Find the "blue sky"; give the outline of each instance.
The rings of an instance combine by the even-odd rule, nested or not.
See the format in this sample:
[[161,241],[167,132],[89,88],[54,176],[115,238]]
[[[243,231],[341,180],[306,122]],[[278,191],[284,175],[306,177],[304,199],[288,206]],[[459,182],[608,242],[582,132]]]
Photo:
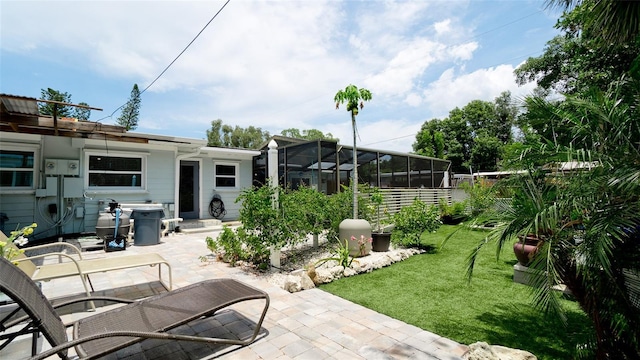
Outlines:
[[[358,115],[358,146],[408,152],[422,124],[429,119],[446,117],[449,111],[476,99],[491,101],[503,91],[510,90],[516,100],[533,91],[534,84],[517,87],[512,71],[528,57],[541,55],[545,43],[558,33],[553,27],[559,16],[558,10],[545,9],[543,1],[513,0],[494,1],[464,0],[432,1],[263,1],[231,0],[195,41],[156,82],[143,93],[139,125],[135,132],[204,139],[213,119],[221,119],[227,125],[246,127],[252,125],[278,135],[285,128],[316,129],[335,135],[345,144],[351,143],[351,122],[344,106],[336,111],[333,99],[336,92],[351,83],[371,90],[373,98]],[[118,108],[127,101],[134,83],[143,90],[167,67],[223,6],[227,0],[197,1],[0,1],[0,92],[39,98],[41,89],[49,87],[72,95],[72,103],[85,102],[104,111],[92,111],[90,120],[112,125],[120,114]]]

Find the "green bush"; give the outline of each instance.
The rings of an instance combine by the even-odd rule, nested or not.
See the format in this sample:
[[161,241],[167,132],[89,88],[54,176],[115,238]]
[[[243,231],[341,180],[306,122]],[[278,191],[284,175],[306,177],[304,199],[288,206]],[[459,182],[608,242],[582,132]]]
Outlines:
[[439,208],[434,205],[429,205],[417,199],[411,205],[403,208],[392,217],[395,225],[391,239],[394,244],[407,247],[420,246],[420,238],[423,232],[427,231],[430,232],[436,231],[441,225]]
[[489,209],[491,209],[496,201],[495,189],[489,184],[482,181],[478,181],[473,186],[463,183],[462,187],[468,196],[469,206],[471,210],[471,216],[476,216],[484,212]]
[[246,259],[246,253],[243,249],[242,243],[234,230],[225,225],[221,233],[215,242],[211,241],[207,237],[207,244],[209,249],[213,251],[214,249],[217,251],[222,250],[222,256],[224,261],[233,264],[237,261]]
[[280,193],[280,206],[283,219],[289,226],[291,233],[294,237],[293,242],[300,240],[304,240],[308,234],[312,234],[316,235],[322,233],[326,228],[328,196],[310,187],[300,187],[295,190],[289,189]]
[[260,247],[268,248],[272,246],[277,247],[283,247],[292,237],[288,224],[284,221],[279,208],[274,208],[272,204],[275,196],[276,192],[280,193],[280,188],[273,188],[268,185],[260,187],[254,187],[243,190],[236,201],[242,203],[239,213],[239,219],[242,223],[244,228],[248,234],[252,235],[251,241],[257,248],[257,243],[260,243]]
[[[339,226],[342,221],[353,217],[353,194],[351,186],[341,186],[342,191],[328,196],[326,225],[328,231],[327,238],[333,238],[339,235]],[[370,223],[373,218],[374,211],[372,210],[371,201],[369,197],[370,186],[366,185],[360,185],[358,201],[358,218],[368,220]]]

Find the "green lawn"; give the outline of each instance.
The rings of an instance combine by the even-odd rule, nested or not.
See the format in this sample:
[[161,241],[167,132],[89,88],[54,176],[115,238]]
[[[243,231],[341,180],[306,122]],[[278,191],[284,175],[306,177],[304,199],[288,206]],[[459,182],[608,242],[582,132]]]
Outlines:
[[[540,359],[571,359],[576,345],[585,337],[584,333],[589,327],[589,321],[573,301],[563,301],[567,308],[568,326],[564,327],[560,321],[537,311],[531,305],[531,293],[529,287],[512,282],[515,257],[511,249],[505,249],[496,262],[495,246],[486,246],[477,262],[471,284],[465,278],[466,259],[475,245],[487,234],[481,231],[459,230],[447,243],[444,249],[416,256],[374,272],[341,279],[319,287],[324,290],[387,315],[464,344],[469,344],[479,341],[530,351]],[[444,226],[436,233],[423,235],[423,242],[436,245],[457,227]]]

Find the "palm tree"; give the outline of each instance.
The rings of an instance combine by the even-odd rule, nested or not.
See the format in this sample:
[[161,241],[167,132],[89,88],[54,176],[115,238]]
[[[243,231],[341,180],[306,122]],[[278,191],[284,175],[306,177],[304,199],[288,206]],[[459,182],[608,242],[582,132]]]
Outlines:
[[353,219],[357,219],[358,214],[357,193],[358,176],[357,171],[358,167],[357,158],[356,135],[356,116],[359,112],[359,108],[362,109],[364,105],[364,101],[368,101],[372,99],[372,95],[369,90],[362,88],[358,89],[357,86],[350,84],[343,90],[339,90],[334,97],[334,101],[336,102],[336,109],[338,109],[340,104],[347,103],[347,107],[346,110],[350,112],[351,116],[353,133],[353,163],[354,165],[352,181],[353,189]]
[[[561,121],[571,129],[572,141],[569,146],[547,146],[523,154],[524,164],[538,164],[545,158],[546,169],[531,166],[528,174],[505,184],[514,192],[512,208],[494,215],[494,221],[503,222],[470,256],[468,275],[471,276],[478,251],[489,241],[496,242],[499,254],[502,247],[520,235],[535,235],[541,240],[530,267],[542,275],[534,281],[535,305],[562,314],[559,301],[553,287],[559,283],[565,284],[593,323],[594,339],[590,346],[596,359],[640,359],[640,121],[640,80],[622,80],[614,83],[607,92],[596,90],[583,95],[569,97],[560,103],[551,103],[540,99],[530,102],[532,113],[545,114],[548,121]],[[578,165],[568,173],[562,173],[557,165],[562,158]]]

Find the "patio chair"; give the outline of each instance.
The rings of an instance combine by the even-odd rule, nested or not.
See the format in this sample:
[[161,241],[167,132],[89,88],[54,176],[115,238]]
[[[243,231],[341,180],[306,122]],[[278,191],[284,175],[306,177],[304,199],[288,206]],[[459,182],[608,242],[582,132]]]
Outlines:
[[[14,261],[33,281],[47,281],[60,278],[75,276],[79,277],[84,287],[86,296],[91,296],[90,290],[95,291],[89,277],[92,274],[110,271],[146,266],[157,266],[159,281],[167,291],[172,290],[172,274],[170,264],[160,255],[156,253],[140,254],[90,259],[83,259],[81,250],[71,244],[63,242],[48,244],[30,247],[27,250],[45,250],[64,247],[68,252],[50,252],[28,257],[21,253]],[[59,262],[37,265],[33,260],[43,259],[57,257]],[[162,281],[162,265],[167,267],[169,282]],[[0,240],[6,241],[6,236],[0,231]],[[90,308],[95,309],[93,302],[89,302]],[[7,246],[16,246],[11,243]]]
[[[233,279],[219,279],[207,280],[138,301],[101,296],[97,296],[73,300],[53,306],[42,293],[38,287],[27,275],[8,260],[0,257],[0,290],[12,299],[17,305],[16,309],[0,321],[0,351],[18,336],[32,334],[32,355],[35,360],[45,358],[57,354],[63,359],[68,359],[68,348],[75,347],[77,355],[81,358],[96,358],[116,351],[146,339],[160,339],[178,341],[190,341],[245,346],[255,341],[259,333],[269,305],[269,295],[265,292]],[[169,330],[198,319],[212,316],[219,310],[234,304],[250,300],[264,300],[265,304],[252,336],[245,340],[186,335],[168,333]],[[128,304],[83,318],[68,325],[64,324],[55,309],[74,303],[98,299],[113,301]],[[42,333],[52,348],[37,355],[37,337]],[[73,339],[67,339],[67,327],[73,327]]]

